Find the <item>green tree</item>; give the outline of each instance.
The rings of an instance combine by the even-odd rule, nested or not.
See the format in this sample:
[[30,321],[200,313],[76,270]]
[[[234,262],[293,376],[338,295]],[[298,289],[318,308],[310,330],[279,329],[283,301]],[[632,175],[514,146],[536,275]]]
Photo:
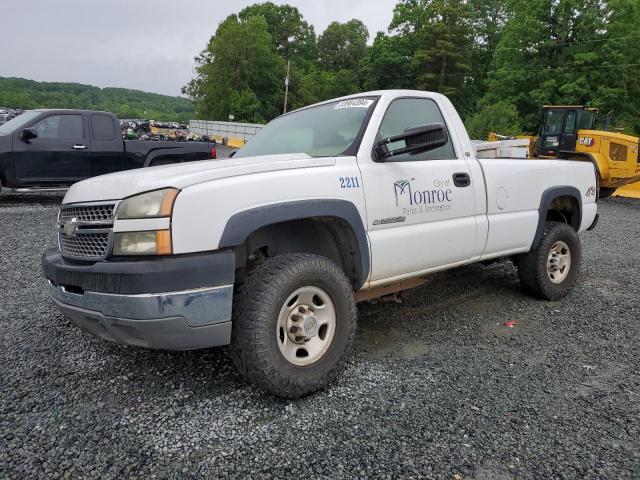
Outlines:
[[614,111],[614,125],[623,127],[630,133],[640,134],[640,31],[638,27],[640,23],[640,2],[625,0],[608,0],[607,31],[605,40],[598,47],[599,67],[591,72],[590,79],[594,89],[592,105],[601,109],[605,114],[610,111]]
[[282,57],[295,63],[312,62],[316,54],[316,39],[314,27],[304,20],[298,9],[289,5],[276,5],[272,2],[250,5],[238,13],[238,17],[244,21],[251,17],[259,16],[265,19],[272,41],[277,53]]
[[609,109],[613,103],[624,103],[623,112],[634,102],[627,96],[630,87],[621,78],[628,78],[622,65],[628,62],[625,55],[633,55],[632,49],[619,50],[616,55],[612,37],[623,34],[630,35],[632,31],[630,25],[620,28],[610,20],[617,17],[621,5],[630,5],[629,1],[557,0],[542,0],[534,3],[523,0],[513,0],[511,5],[512,15],[506,26],[494,58],[494,63],[489,78],[485,102],[505,101],[516,105],[523,119],[525,129],[532,131],[537,124],[539,108],[544,104],[589,104]]
[[466,123],[467,130],[472,139],[485,140],[490,132],[494,132],[503,135],[515,135],[522,132],[522,121],[515,106],[505,102],[495,102],[497,103],[484,104],[472,115]]
[[470,0],[469,2],[472,14],[473,46],[471,50],[471,59],[472,73],[469,77],[470,93],[475,101],[480,100],[486,92],[488,75],[496,49],[501,39],[504,28],[509,18],[508,0]]
[[370,90],[404,88],[415,88],[415,76],[412,72],[410,63],[413,55],[410,46],[410,42],[405,36],[395,35],[389,35],[379,32],[369,50],[363,65],[363,70],[365,78],[365,89]]
[[356,93],[361,90],[359,85],[359,81],[355,71],[344,69],[337,71],[331,71],[312,69],[301,78],[300,90],[306,93],[302,98],[303,104],[308,104]]
[[[207,50],[197,57],[197,77],[187,86],[187,92],[196,101],[198,116],[212,119],[226,120],[231,113],[239,121],[263,122],[278,115],[280,111],[284,95],[282,82],[283,60],[276,52],[265,19],[259,16],[251,16],[244,20],[239,19],[236,15],[232,15],[219,25],[215,35],[211,38]],[[242,106],[242,112],[235,112],[233,108]]]
[[470,53],[473,43],[472,19],[473,12],[467,0],[403,0],[396,5],[390,29],[398,35],[407,38],[412,55],[410,65],[415,78],[415,86],[419,89],[436,91],[449,96],[459,109],[465,111],[473,107],[467,94],[467,79],[472,75]]
[[82,84],[51,82],[38,82],[30,80],[15,78],[0,78],[0,106],[25,109],[46,108],[69,108],[102,110],[112,112],[122,118],[150,118],[161,120],[187,122],[196,115],[193,103],[188,98],[174,97],[120,88],[100,88]]
[[342,70],[349,70],[358,73],[360,72],[360,64],[367,54],[367,41],[369,37],[368,30],[362,21],[353,19],[345,23],[332,22],[320,36],[318,40],[318,56],[320,65],[327,70],[336,72]]

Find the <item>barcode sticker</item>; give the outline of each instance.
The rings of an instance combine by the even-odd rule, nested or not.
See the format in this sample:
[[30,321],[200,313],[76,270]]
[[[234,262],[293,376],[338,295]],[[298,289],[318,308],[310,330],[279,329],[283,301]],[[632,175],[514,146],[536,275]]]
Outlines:
[[356,108],[368,108],[372,105],[374,101],[370,99],[353,99],[349,100],[345,100],[338,103],[333,109]]

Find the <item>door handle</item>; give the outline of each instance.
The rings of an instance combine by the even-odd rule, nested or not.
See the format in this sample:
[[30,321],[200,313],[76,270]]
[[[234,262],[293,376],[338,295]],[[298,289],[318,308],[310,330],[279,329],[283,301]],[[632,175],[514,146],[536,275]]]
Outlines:
[[73,147],[74,150],[85,150],[88,148],[85,145],[75,144]]
[[453,176],[454,185],[458,187],[467,187],[471,185],[471,179],[469,174],[467,173],[461,172],[463,173],[454,173]]

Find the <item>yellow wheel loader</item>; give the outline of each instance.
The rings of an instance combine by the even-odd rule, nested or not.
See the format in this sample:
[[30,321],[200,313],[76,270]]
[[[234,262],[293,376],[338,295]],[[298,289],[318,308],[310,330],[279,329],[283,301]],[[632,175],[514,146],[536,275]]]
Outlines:
[[[545,105],[542,110],[540,126],[536,135],[525,135],[516,137],[530,140],[530,158],[558,158],[589,161],[594,164],[599,175],[600,198],[611,196],[619,187],[623,187],[618,193],[640,198],[640,170],[640,159],[639,155],[640,139],[620,132],[612,132],[604,130],[595,130],[595,121],[599,110],[582,106],[565,106]],[[490,134],[490,141],[499,137],[494,134]]]

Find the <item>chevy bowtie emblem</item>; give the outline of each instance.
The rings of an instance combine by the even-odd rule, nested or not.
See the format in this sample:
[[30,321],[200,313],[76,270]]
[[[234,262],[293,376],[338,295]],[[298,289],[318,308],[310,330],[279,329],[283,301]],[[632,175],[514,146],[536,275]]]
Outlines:
[[78,225],[77,218],[73,218],[68,221],[64,223],[63,228],[64,233],[68,236],[75,236],[78,228]]

